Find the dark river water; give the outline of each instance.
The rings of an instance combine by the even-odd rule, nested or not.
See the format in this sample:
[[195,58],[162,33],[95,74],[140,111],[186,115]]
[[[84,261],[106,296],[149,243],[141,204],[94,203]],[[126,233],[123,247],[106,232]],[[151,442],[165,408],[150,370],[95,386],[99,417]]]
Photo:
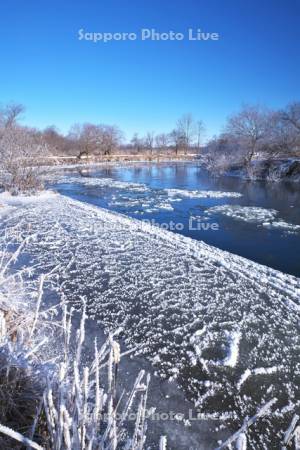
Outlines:
[[[276,219],[289,225],[300,225],[300,183],[248,181],[233,177],[213,177],[196,163],[141,163],[119,166],[112,165],[64,171],[63,177],[55,183],[55,187],[59,192],[85,202],[119,212],[138,219],[155,222],[174,231],[245,257],[257,262],[296,276],[300,277],[300,231],[289,227],[273,227],[263,226],[261,222],[252,219],[244,220],[226,216],[218,212],[207,214],[207,209],[220,205],[239,205],[243,207],[259,207],[267,210],[277,210]],[[177,197],[168,197],[165,192],[169,189],[178,189],[186,191],[204,190],[241,193],[242,197],[202,198],[185,195]],[[145,190],[132,187],[132,182],[147,186]],[[120,187],[112,181],[129,182],[127,190],[126,183]],[[97,179],[108,179],[107,183],[97,184]],[[62,168],[57,172],[62,176]]]

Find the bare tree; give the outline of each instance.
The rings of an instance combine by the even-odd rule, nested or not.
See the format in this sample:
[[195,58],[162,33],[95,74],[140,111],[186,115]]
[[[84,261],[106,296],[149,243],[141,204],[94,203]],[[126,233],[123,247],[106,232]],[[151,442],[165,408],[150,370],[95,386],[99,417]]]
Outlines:
[[272,157],[276,157],[281,156],[285,157],[293,154],[297,147],[300,143],[300,130],[298,131],[291,121],[287,120],[285,116],[281,112],[274,112],[270,119],[270,132],[262,147],[264,152],[268,155]]
[[182,131],[176,128],[177,129],[172,130],[169,136],[170,136],[170,141],[175,151],[175,153],[178,157],[180,150],[185,149],[186,145],[186,141],[185,137],[182,133]]
[[5,129],[16,125],[18,121],[21,117],[21,114],[25,111],[25,107],[21,104],[17,103],[11,103],[1,108],[0,109],[0,129],[4,130]]
[[184,146],[184,151],[186,155],[195,137],[196,131],[195,127],[195,123],[193,117],[189,112],[188,114],[184,114],[177,122],[177,124],[176,128],[179,134],[183,140]]
[[295,102],[291,104],[285,109],[286,110],[280,112],[283,121],[284,121],[290,124],[300,133],[300,102]]
[[67,137],[61,134],[58,129],[54,126],[48,126],[42,133],[42,137],[47,145],[48,145],[49,149],[53,155],[57,155],[61,156],[71,154],[71,151],[74,150],[72,141]]
[[200,151],[200,149],[202,142],[205,131],[205,127],[203,122],[202,120],[198,120],[196,124],[196,137],[197,141],[196,143],[198,151]]
[[[262,169],[267,173],[272,164],[271,160],[278,158],[285,158],[289,156],[298,156],[300,147],[300,103],[293,103],[283,110],[279,111],[271,111],[261,107],[255,106],[245,106],[240,112],[229,119],[224,133],[219,137],[210,141],[207,145],[203,156],[205,162],[210,169],[219,173],[223,173],[234,169],[239,171],[246,169],[249,177],[262,176]],[[251,164],[255,156],[262,160],[260,164]]]
[[71,127],[69,134],[69,138],[74,142],[74,146],[78,152],[78,157],[81,158],[85,157],[88,158],[92,155],[100,151],[103,141],[103,135],[102,130],[100,130],[98,126],[88,123],[83,124],[76,124]]
[[170,141],[170,137],[169,135],[165,133],[160,133],[162,134],[158,134],[155,138],[155,144],[158,150],[164,153],[167,149]]
[[110,155],[119,148],[123,139],[123,134],[120,129],[116,126],[104,125],[100,125],[99,128],[99,132],[103,134],[102,145],[102,153],[105,155]]
[[133,148],[136,153],[140,153],[142,151],[144,144],[143,140],[141,139],[137,133],[135,133],[132,138],[130,142]]
[[227,133],[235,138],[239,139],[244,148],[245,156],[244,155],[246,167],[249,168],[252,159],[259,147],[259,144],[263,142],[268,136],[270,132],[270,112],[259,106],[244,106],[242,110],[237,114],[229,118],[226,130]]
[[147,132],[147,133],[144,139],[144,144],[146,149],[149,150],[151,155],[153,154],[154,140],[154,132]]

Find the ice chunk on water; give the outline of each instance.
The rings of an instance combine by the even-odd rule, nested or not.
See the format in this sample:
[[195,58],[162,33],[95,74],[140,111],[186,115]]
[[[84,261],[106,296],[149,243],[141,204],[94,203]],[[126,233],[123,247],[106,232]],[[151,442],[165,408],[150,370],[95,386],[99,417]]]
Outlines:
[[136,183],[130,182],[125,182],[117,180],[110,178],[101,178],[86,176],[75,176],[55,174],[48,174],[45,178],[48,182],[58,184],[81,184],[86,186],[97,187],[109,187],[124,190],[131,190],[137,192],[144,192],[148,190],[147,186],[143,184]]
[[276,220],[270,223],[263,223],[262,225],[268,228],[272,228],[285,230],[289,232],[296,232],[300,231],[300,225],[299,225],[288,223],[283,220]]
[[234,205],[217,205],[206,210],[205,213],[209,215],[214,214],[221,214],[228,217],[246,222],[259,224],[267,228],[275,228],[295,232],[300,231],[300,225],[288,223],[281,219],[276,219],[278,214],[279,214],[277,210],[258,207]]
[[[224,198],[237,198],[243,196],[239,193],[235,192],[229,192],[202,190],[166,189],[154,189],[144,184],[120,181],[109,178],[105,178],[82,176],[75,176],[56,174],[47,174],[47,181],[52,183],[65,184],[80,184],[85,186],[96,187],[107,190],[112,189],[114,194],[108,201],[109,206],[114,206],[126,208],[128,210],[134,208],[133,213],[140,214],[152,212],[158,212],[162,210],[174,211],[174,208],[170,203],[180,202],[184,198],[213,198],[217,199]],[[101,195],[107,196],[107,192]]]
[[235,205],[217,205],[206,210],[205,212],[209,214],[220,214],[240,220],[247,222],[263,223],[264,222],[274,220],[278,213],[278,211],[273,209],[268,209],[260,207],[245,206]]
[[176,196],[176,195],[180,197],[197,198],[237,198],[242,197],[242,193],[232,192],[217,191],[201,190],[194,190],[174,189],[166,189],[166,191],[170,197]]

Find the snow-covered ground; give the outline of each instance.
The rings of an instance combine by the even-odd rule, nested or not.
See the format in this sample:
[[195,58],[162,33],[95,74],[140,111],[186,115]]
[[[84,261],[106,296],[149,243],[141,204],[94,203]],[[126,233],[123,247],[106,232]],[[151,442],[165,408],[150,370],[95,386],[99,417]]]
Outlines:
[[197,241],[140,222],[129,218],[58,195],[50,194],[38,198],[13,200],[0,195],[0,202],[5,208],[12,208],[9,214],[1,218],[1,226],[6,227],[24,223],[24,230],[29,229],[39,237],[29,242],[26,251],[44,272],[60,263],[67,270],[62,270],[61,277],[67,297],[76,305],[80,303],[80,296],[87,296],[89,317],[97,319],[109,329],[123,327],[124,340],[128,347],[138,347],[137,353],[149,359],[163,379],[176,379],[186,394],[206,417],[221,418],[225,424],[241,425],[245,416],[254,414],[256,408],[274,397],[278,399],[272,414],[263,419],[263,425],[255,425],[250,433],[251,448],[278,448],[281,434],[295,409],[300,406],[300,280]]

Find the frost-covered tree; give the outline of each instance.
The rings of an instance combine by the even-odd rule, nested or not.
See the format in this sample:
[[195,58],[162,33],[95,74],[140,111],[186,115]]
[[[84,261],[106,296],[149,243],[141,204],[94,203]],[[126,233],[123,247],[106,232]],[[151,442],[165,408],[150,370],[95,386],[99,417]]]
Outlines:
[[37,163],[38,159],[48,154],[48,148],[40,136],[33,131],[24,127],[12,124],[1,129],[0,142],[0,183],[5,189],[13,194],[25,192],[32,192],[43,187],[39,175],[39,171],[37,167]]
[[205,147],[202,153],[207,166],[212,172],[219,173],[224,173],[231,168],[243,165],[244,159],[244,151],[240,140],[230,135],[224,133],[210,140]]
[[0,109],[0,183],[4,188],[12,193],[16,193],[33,191],[42,186],[38,175],[38,171],[35,167],[37,164],[37,159],[48,154],[47,146],[42,140],[40,133],[28,128],[20,126],[18,122],[25,109],[23,105],[15,103],[10,103]]

